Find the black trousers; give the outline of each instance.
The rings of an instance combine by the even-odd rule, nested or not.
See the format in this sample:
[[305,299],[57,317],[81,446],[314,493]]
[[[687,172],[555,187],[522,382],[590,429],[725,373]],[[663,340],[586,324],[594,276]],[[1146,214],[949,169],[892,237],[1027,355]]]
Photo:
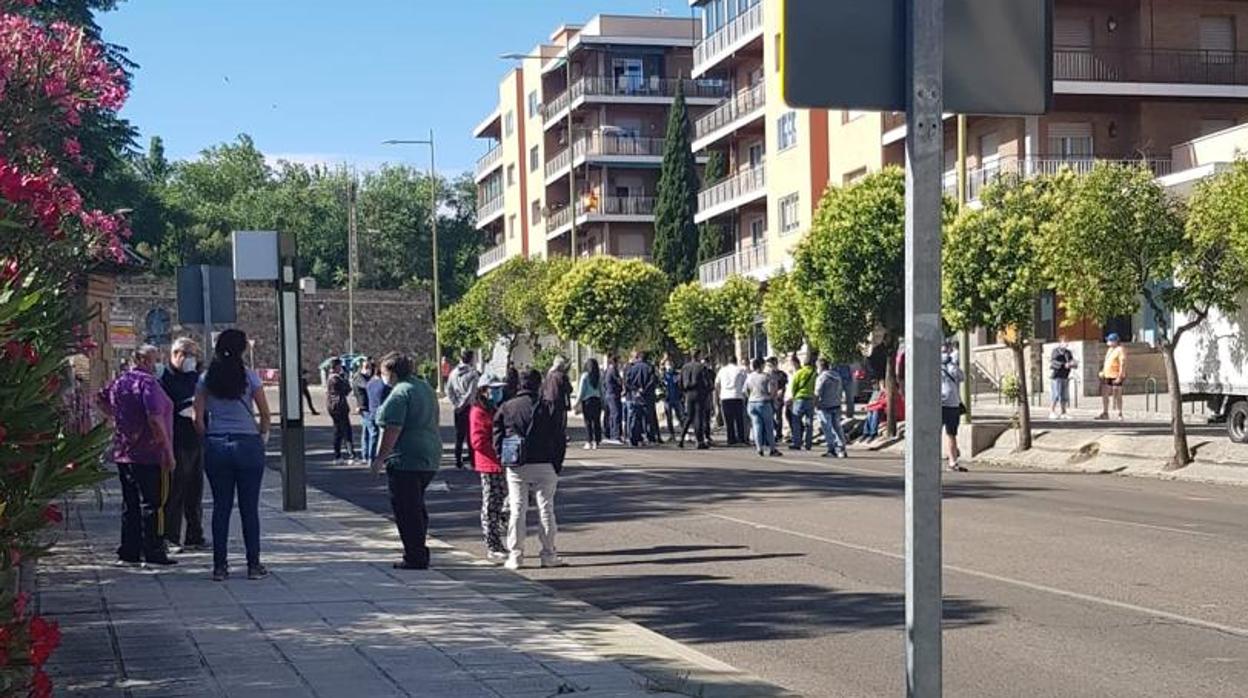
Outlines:
[[624,436],[623,429],[623,414],[621,398],[617,395],[607,395],[604,400],[606,415],[606,419],[605,434],[607,439],[623,440]]
[[586,439],[588,443],[601,443],[603,438],[602,419],[602,412],[603,404],[601,398],[593,397],[582,402],[582,411],[587,431],[587,435]]
[[[185,427],[180,423],[175,423],[174,449],[176,466],[172,475],[169,496],[165,506],[165,537],[171,544],[180,545],[184,542],[188,545],[204,544],[205,540],[203,526],[202,502],[204,489],[203,442],[189,425]],[[185,522],[185,539],[181,538]]]
[[[782,415],[788,415],[789,411],[785,409],[784,401],[779,401],[773,404],[775,419],[775,436],[777,444],[783,443],[784,426],[786,419]],[[788,417],[788,421],[791,423],[791,417]]]
[[134,562],[162,559],[166,554],[163,543],[163,501],[168,489],[168,475],[156,464],[117,463],[123,499],[121,542],[116,554],[121,561]]
[[435,471],[410,471],[392,469],[388,470],[388,484],[394,518],[404,549],[404,561],[410,565],[426,567],[430,563],[430,554],[427,546],[428,516],[425,500],[425,491],[435,475]]
[[690,394],[685,397],[685,412],[680,439],[683,443],[692,427],[695,439],[699,445],[707,442],[710,429],[709,420],[709,414],[706,408],[706,402],[705,398]]
[[733,445],[747,442],[745,423],[745,404],[743,399],[721,399],[721,406],[725,423],[727,444]]
[[331,413],[334,427],[334,449],[335,459],[342,458],[342,447],[344,443],[347,445],[347,456],[354,458],[354,450],[353,431],[350,423],[349,412],[344,411]]
[[464,463],[464,454],[467,453],[469,463],[471,463],[472,454],[471,449],[471,445],[468,440],[469,424],[469,407],[454,411],[455,437],[455,462],[457,467],[463,467]]

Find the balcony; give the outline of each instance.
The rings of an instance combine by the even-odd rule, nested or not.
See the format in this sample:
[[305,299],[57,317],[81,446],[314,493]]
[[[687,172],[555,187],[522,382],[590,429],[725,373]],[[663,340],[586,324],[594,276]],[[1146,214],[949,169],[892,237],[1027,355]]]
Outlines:
[[763,3],[759,2],[707,37],[696,46],[694,53],[694,76],[700,75],[704,73],[729,54],[738,50],[756,38],[761,37],[763,30]]
[[709,261],[701,265],[699,269],[699,280],[703,286],[716,286],[722,283],[732,276],[757,274],[766,270],[768,266],[767,248],[765,244],[757,243],[743,249]]
[[694,139],[693,150],[698,151],[703,150],[718,138],[711,137],[718,133],[731,133],[731,126],[744,121],[762,117],[766,101],[765,83],[761,83],[740,91],[697,120],[694,126]]
[[698,212],[695,217],[696,223],[701,223],[766,195],[765,186],[766,182],[764,165],[760,165],[735,175],[699,192],[698,197]]
[[480,181],[487,175],[501,165],[503,152],[501,142],[492,148],[487,153],[477,160],[475,168],[475,181]]
[[554,125],[573,102],[586,98],[603,99],[613,101],[635,101],[664,103],[675,97],[678,85],[682,87],[686,99],[699,101],[720,100],[728,96],[728,84],[721,80],[695,80],[674,78],[623,76],[585,76],[573,82],[571,88],[556,96],[542,108],[544,121],[547,126]]
[[[652,222],[657,199],[653,197],[604,197],[600,199],[591,196],[582,198],[577,207],[577,225],[599,222],[632,222],[647,223]],[[559,237],[571,227],[571,207],[566,206],[550,213],[547,219],[547,239]]]
[[609,159],[629,161],[636,159],[653,159],[656,164],[661,161],[664,145],[664,138],[640,137],[625,133],[602,130],[594,130],[578,137],[572,153],[565,147],[545,164],[545,174],[548,181],[559,178],[570,165],[573,153],[577,164],[587,160],[600,159]]
[[[1248,86],[1248,52],[1140,48],[1058,47],[1054,49],[1053,68],[1056,92],[1079,94],[1137,94],[1150,93],[1198,96],[1223,96],[1248,95],[1248,91],[1227,89]],[[1116,87],[1099,86],[1093,87],[1085,83],[1116,83]],[[1197,90],[1194,86],[1220,87],[1216,90]],[[1185,89],[1178,89],[1174,86],[1193,86]],[[1138,89],[1127,88],[1128,83]],[[1159,89],[1164,85],[1170,89]]]
[[479,255],[478,266],[478,275],[483,275],[502,264],[507,258],[506,247],[505,243],[500,243]]
[[[1138,159],[1108,159],[1072,156],[1034,156],[1021,158],[1006,158],[967,170],[968,201],[978,201],[986,187],[1004,177],[1017,177],[1028,178],[1056,174],[1066,168],[1080,175],[1089,172],[1099,163],[1106,163],[1126,165],[1144,165],[1150,168],[1155,176],[1162,177],[1171,174],[1173,169],[1171,160],[1158,158]],[[946,195],[957,198],[956,172],[946,172],[944,179],[944,190]]]
[[477,228],[483,227],[497,219],[502,215],[504,207],[504,197],[500,195],[494,199],[478,205],[477,212]]

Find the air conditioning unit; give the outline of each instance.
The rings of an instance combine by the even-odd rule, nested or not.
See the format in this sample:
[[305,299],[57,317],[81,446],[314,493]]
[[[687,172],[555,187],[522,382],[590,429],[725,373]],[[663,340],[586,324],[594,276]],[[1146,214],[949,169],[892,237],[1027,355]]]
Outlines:
[[299,287],[303,294],[308,295],[315,295],[317,291],[317,283],[315,277],[302,277],[299,281]]

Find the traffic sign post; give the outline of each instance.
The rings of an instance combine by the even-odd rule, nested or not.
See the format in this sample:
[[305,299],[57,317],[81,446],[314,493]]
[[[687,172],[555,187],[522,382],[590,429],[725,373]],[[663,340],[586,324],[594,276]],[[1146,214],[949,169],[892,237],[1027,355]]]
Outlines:
[[940,392],[942,188],[945,110],[976,114],[1033,114],[1046,112],[1052,100],[1051,49],[1052,0],[783,0],[780,62],[784,97],[790,106],[822,109],[843,108],[906,111],[905,321],[907,414],[905,487],[906,691],[911,698],[937,698],[942,692],[941,396]]

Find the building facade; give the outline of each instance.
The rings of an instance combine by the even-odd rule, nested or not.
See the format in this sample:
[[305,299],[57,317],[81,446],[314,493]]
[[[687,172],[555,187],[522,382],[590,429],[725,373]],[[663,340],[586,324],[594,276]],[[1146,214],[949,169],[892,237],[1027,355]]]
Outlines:
[[686,19],[599,15],[583,25],[564,25],[552,33],[549,41],[516,58],[518,65],[507,73],[499,87],[499,105],[473,132],[489,142],[489,150],[477,163],[478,223],[490,247],[479,260],[479,273],[486,273],[512,256],[608,255],[648,259],[653,245],[654,207],[668,116],[678,90],[683,90],[691,118],[697,118],[728,95],[723,81],[693,77],[693,49],[700,37],[699,23]]

